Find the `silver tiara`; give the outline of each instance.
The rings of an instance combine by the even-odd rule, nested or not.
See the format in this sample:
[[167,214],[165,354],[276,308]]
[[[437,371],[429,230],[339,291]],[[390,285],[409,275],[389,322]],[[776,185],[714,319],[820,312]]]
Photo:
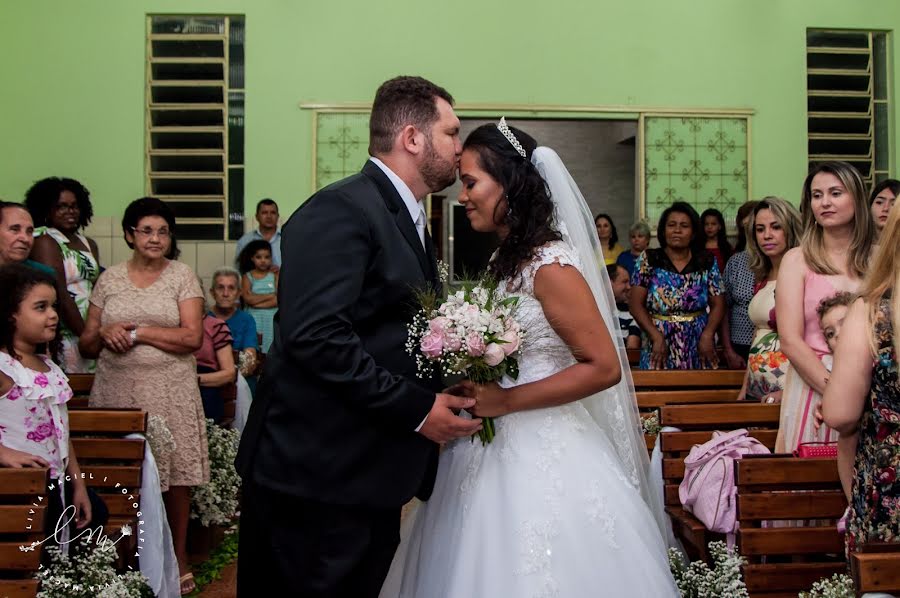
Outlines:
[[498,129],[510,143],[514,148],[523,158],[527,157],[525,149],[523,147],[510,129],[505,120],[505,117],[502,117],[497,125]]

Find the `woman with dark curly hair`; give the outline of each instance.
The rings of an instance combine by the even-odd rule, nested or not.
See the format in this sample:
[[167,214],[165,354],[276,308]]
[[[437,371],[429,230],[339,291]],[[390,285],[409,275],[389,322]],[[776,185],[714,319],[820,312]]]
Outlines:
[[55,272],[61,322],[62,343],[61,366],[66,373],[89,373],[95,370],[95,361],[82,358],[78,348],[78,340],[84,329],[91,291],[100,271],[98,250],[95,242],[83,235],[83,230],[89,223],[93,215],[89,191],[78,181],[70,178],[50,177],[37,182],[26,192],[25,205],[33,218],[35,240],[30,259],[51,267]]
[[641,448],[636,403],[623,373],[624,347],[613,340],[615,304],[600,253],[600,246],[588,207],[557,154],[503,121],[477,128],[466,140],[460,162],[461,191],[459,197],[474,231],[495,234],[502,240],[488,270],[499,279],[501,293],[517,297],[515,316],[527,332],[527,341],[518,352],[519,376],[484,385],[462,384],[475,399],[474,416],[495,418],[496,438],[487,445],[464,438],[448,443],[440,458],[433,495],[411,517],[381,596],[537,596],[552,587],[559,596],[589,596],[602,586],[609,596],[678,596],[667,563],[665,545],[655,514],[662,516],[662,508],[648,508],[646,447]]
[[684,202],[674,202],[660,217],[657,232],[660,249],[647,249],[637,261],[631,283],[632,287],[629,300],[630,311],[647,336],[641,352],[640,369],[703,369],[717,367],[714,336],[724,314],[723,290],[718,266],[713,256],[703,248],[705,243],[699,217],[693,207]]

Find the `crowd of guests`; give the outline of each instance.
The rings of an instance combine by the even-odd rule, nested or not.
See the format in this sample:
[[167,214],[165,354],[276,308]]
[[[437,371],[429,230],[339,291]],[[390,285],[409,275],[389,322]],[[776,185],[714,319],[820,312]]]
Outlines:
[[[867,194],[861,175],[849,163],[827,162],[816,166],[804,180],[799,210],[778,196],[745,203],[736,213],[736,243],[731,245],[724,216],[716,209],[699,213],[686,202],[674,202],[659,217],[653,248],[649,225],[640,221],[628,228],[629,248],[622,248],[612,217],[599,213],[594,221],[616,302],[621,338],[627,349],[639,349],[641,369],[746,369],[739,398],[782,405],[776,452],[791,452],[808,442],[838,442],[840,475],[851,504],[847,533],[852,546],[869,540],[897,538],[900,533],[900,399],[894,330],[900,316],[900,295],[892,292],[900,282],[900,212],[891,209],[900,190],[900,181],[884,180]],[[132,253],[126,261],[103,269],[96,243],[84,234],[93,214],[89,191],[75,179],[51,177],[34,183],[21,203],[0,202],[0,302],[5,316],[0,323],[0,467],[48,466],[55,480],[71,475],[64,496],[76,507],[78,528],[106,518],[103,502],[85,487],[68,433],[66,373],[95,373],[90,406],[114,408],[138,407],[163,419],[178,449],[155,457],[185,592],[193,585],[187,564],[186,539],[191,487],[209,481],[205,420],[222,421],[225,391],[242,374],[252,389],[258,364],[272,342],[281,254],[278,205],[266,198],[256,208],[258,227],[237,241],[235,268],[225,265],[214,272],[207,295],[193,269],[177,260],[176,219],[170,207],[154,197],[139,198],[126,207],[122,220],[123,236]]]
[[[244,273],[225,265],[213,274],[208,302],[200,280],[191,267],[177,260],[176,221],[172,208],[158,199],[146,196],[127,205],[121,222],[124,239],[133,254],[125,261],[102,269],[96,243],[83,234],[93,215],[89,191],[75,179],[51,177],[37,182],[27,192],[23,203],[0,202],[0,282],[3,316],[0,326],[0,467],[48,467],[54,480],[72,479],[53,503],[61,514],[63,501],[76,507],[76,528],[104,523],[107,512],[102,500],[85,486],[68,432],[67,402],[72,396],[66,374],[95,373],[89,404],[93,407],[142,409],[163,421],[177,448],[154,455],[184,593],[195,587],[187,560],[186,540],[190,508],[190,488],[210,481],[205,420],[223,421],[226,389],[234,386],[239,371],[252,389],[258,363],[271,341],[280,250],[277,204],[266,198],[257,207],[258,228],[240,239],[237,261]],[[257,329],[263,330],[263,345],[258,342]]]

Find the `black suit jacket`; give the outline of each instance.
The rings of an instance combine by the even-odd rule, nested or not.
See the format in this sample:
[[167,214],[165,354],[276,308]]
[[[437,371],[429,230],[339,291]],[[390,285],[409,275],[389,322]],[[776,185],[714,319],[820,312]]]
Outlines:
[[424,251],[414,224],[398,192],[378,166],[368,161],[361,172],[319,191],[301,206],[282,228],[282,257],[274,338],[241,441],[236,465],[243,479],[299,497],[335,504],[393,507],[402,505],[415,495],[427,500],[433,487],[438,446],[414,431],[430,411],[440,385],[438,376],[428,380],[417,379],[415,359],[406,353],[407,326],[418,307],[413,289],[439,286],[430,236]]

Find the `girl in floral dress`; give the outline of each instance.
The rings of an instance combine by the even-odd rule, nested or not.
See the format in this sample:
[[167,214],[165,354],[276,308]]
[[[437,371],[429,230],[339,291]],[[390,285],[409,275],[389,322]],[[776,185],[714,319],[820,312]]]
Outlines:
[[26,467],[49,468],[51,479],[58,481],[58,505],[51,497],[48,527],[53,530],[62,512],[62,504],[74,505],[76,528],[81,529],[96,519],[105,519],[105,508],[97,497],[88,493],[69,436],[68,414],[66,404],[73,394],[65,374],[41,349],[56,345],[59,318],[54,307],[56,300],[55,282],[50,276],[17,264],[0,267],[0,288],[7,289],[0,296],[0,313],[13,315],[0,319],[0,466],[18,468]]
[[894,210],[891,214],[883,232],[880,246],[862,284],[858,299],[851,307],[845,319],[835,353],[834,367],[824,395],[823,412],[825,423],[839,432],[842,437],[858,433],[858,442],[854,456],[852,488],[846,538],[848,552],[852,552],[868,542],[900,542],[900,408],[900,384],[897,361],[899,340],[896,334],[900,321],[900,245],[900,212]]

